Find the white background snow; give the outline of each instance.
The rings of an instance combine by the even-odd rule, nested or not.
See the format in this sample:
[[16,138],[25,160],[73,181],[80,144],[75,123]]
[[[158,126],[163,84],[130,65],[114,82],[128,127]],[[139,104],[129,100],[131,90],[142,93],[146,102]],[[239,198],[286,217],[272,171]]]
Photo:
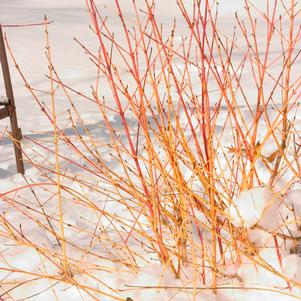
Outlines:
[[[49,20],[54,20],[53,24],[49,25],[50,38],[53,49],[53,61],[63,81],[78,90],[89,93],[89,86],[95,78],[96,72],[94,67],[73,39],[74,36],[85,45],[91,48],[97,47],[96,40],[89,28],[89,17],[85,8],[85,0],[0,0],[0,20],[3,25],[41,22],[45,13]],[[301,191],[297,190],[286,197],[286,204],[281,203],[281,196],[276,196],[265,188],[259,188],[245,193],[229,208],[229,214],[232,218],[235,226],[243,226],[250,228],[261,220],[259,224],[263,229],[252,230],[250,235],[255,243],[259,245],[268,245],[271,237],[266,235],[266,231],[271,232],[277,228],[288,209],[294,207],[301,217],[301,207],[300,203]],[[44,31],[43,27],[5,28],[8,40],[22,70],[32,86],[42,90],[47,90],[49,83],[45,76],[48,72],[45,54]],[[11,73],[16,101],[19,124],[24,134],[31,138],[42,137],[43,133],[51,130],[51,126],[41,112],[35,101],[28,92],[10,60]],[[265,300],[292,300],[301,299],[300,290],[295,289],[289,293],[297,297],[249,289],[243,290],[220,290],[215,297],[210,291],[203,291],[198,300],[249,301],[258,299]],[[24,184],[22,177],[16,174],[13,149],[8,137],[3,137],[0,141],[0,194]],[[121,273],[109,275],[106,280],[114,286],[121,286],[127,280],[127,284],[138,285],[160,285],[159,276],[165,273],[160,266],[153,265],[144,267],[137,275],[130,276]],[[259,267],[256,271],[253,265],[247,263],[242,265],[239,272],[248,287],[259,285],[285,286],[285,282],[274,278]],[[159,300],[190,300],[189,294],[181,293],[175,296],[173,291],[146,290],[141,292],[130,292],[122,293],[122,297],[131,296],[134,301]],[[32,285],[24,286],[15,290],[13,295],[16,300],[48,301],[55,300],[50,289],[27,300],[26,296],[30,296],[48,286],[47,281],[41,281]],[[6,256],[16,268],[29,269],[40,262],[35,251],[20,247],[10,256]],[[224,25],[225,30],[231,32],[233,23],[233,12],[237,10],[243,14],[242,9],[244,4],[242,0],[233,1],[220,0],[221,21]],[[286,254],[283,264],[283,273],[301,283],[301,257],[294,254]],[[174,17],[181,19],[174,0],[157,0],[157,10],[158,18],[170,23]],[[77,289],[59,284],[57,288],[58,299],[66,301],[80,300]],[[118,19],[111,0],[97,0],[97,5],[102,13],[111,17],[112,27]],[[84,102],[78,101],[77,105],[86,118],[94,125],[100,118],[94,110],[94,105]],[[64,124],[66,111],[69,107],[62,97],[56,98],[60,124]],[[277,268],[279,264],[273,249],[264,248],[262,255],[269,264]],[[128,0],[121,0],[127,19],[133,18],[133,13],[128,8]],[[161,283],[173,285],[181,284],[171,276],[165,278]],[[26,166],[28,176],[37,178],[37,173],[31,166]],[[8,120],[2,120],[0,124],[0,134],[9,126]],[[254,3],[261,8],[265,7],[264,1],[259,0]],[[239,286],[236,281],[227,285]],[[29,224],[23,231],[31,231]],[[3,90],[3,85],[1,81],[0,86],[1,95]],[[0,282],[5,273],[0,272]],[[46,237],[42,237],[45,243],[49,243]],[[87,295],[83,300],[92,300]],[[1,253],[6,247],[0,246]],[[300,235],[296,229],[289,229],[295,232]],[[39,91],[38,95],[43,97],[43,93]],[[180,22],[178,27],[185,26]],[[255,205],[254,199],[258,200]],[[4,266],[2,262],[0,268]]]

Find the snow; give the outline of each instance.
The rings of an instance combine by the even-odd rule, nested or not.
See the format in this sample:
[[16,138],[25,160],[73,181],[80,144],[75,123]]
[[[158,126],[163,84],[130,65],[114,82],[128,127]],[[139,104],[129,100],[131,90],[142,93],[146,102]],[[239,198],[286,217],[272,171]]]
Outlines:
[[295,254],[291,254],[291,255],[286,256],[284,260],[284,268],[286,275],[290,278],[300,282],[301,280],[301,273],[300,269],[301,261],[301,257]]
[[301,190],[299,189],[295,189],[297,190],[292,190],[287,194],[286,199],[286,204],[295,210],[296,216],[301,216],[301,205],[300,201],[301,195]]
[[[202,285],[200,277],[188,263],[185,267],[180,279],[176,279],[167,267],[160,265],[152,252],[142,260],[143,239],[138,235],[130,243],[135,252],[134,259],[125,247],[124,239],[129,235],[112,217],[117,216],[127,221],[129,229],[134,223],[133,216],[138,216],[134,208],[132,213],[120,203],[108,199],[110,194],[100,197],[99,188],[106,189],[105,184],[71,164],[70,160],[80,163],[83,158],[78,158],[71,148],[62,145],[61,151],[66,158],[60,163],[80,178],[86,176],[91,189],[84,188],[79,181],[64,179],[63,183],[73,192],[72,198],[65,198],[63,206],[66,237],[71,244],[66,247],[72,263],[70,268],[75,277],[69,282],[62,279],[60,263],[61,247],[48,222],[41,213],[40,201],[51,219],[57,221],[58,211],[53,184],[47,177],[48,173],[44,170],[44,176],[34,167],[26,164],[26,178],[29,182],[46,183],[45,187],[33,187],[38,200],[30,189],[26,188],[27,183],[21,175],[16,174],[14,153],[9,137],[0,138],[0,164],[1,222],[0,273],[1,291],[8,300],[50,301],[55,300],[113,300],[108,296],[97,294],[90,296],[83,287],[99,288],[106,294],[113,295],[124,300],[129,297],[135,301],[168,300],[240,301],[267,300],[273,299],[287,301],[301,299],[300,289],[296,286],[289,290],[283,277],[276,276],[261,266],[242,256],[241,265],[233,264],[232,255],[226,249],[225,256],[229,263],[225,270],[227,275],[216,283],[220,288],[215,295],[208,284]],[[296,183],[288,190],[288,181],[284,178],[273,191],[264,185],[242,191],[229,200],[228,217],[234,226],[246,231],[246,237],[258,250],[258,256],[267,264],[289,279],[301,283],[301,201],[301,186]],[[72,38],[75,37],[95,51],[97,44],[88,26],[89,21],[83,0],[58,0],[52,1],[40,0],[1,0],[0,7],[3,25],[41,21],[45,12],[55,22],[49,26],[54,61],[62,80],[78,90],[91,96],[90,86],[97,74],[96,69]],[[10,63],[19,120],[25,138],[24,145],[25,152],[38,163],[47,166],[47,160],[53,162],[54,156],[37,145],[32,140],[43,141],[51,148],[53,128],[25,88],[10,59]],[[34,87],[39,89],[38,95],[48,104],[50,99],[42,91],[49,91],[49,83],[44,75],[48,72],[44,53],[45,39],[43,28],[5,28],[9,42],[24,73]],[[90,101],[82,101],[76,94],[72,94],[82,116],[73,120],[85,137],[84,125],[104,145],[110,143],[100,112],[95,112],[95,104]],[[74,130],[67,116],[70,105],[63,93],[59,91],[56,95],[59,123],[69,138],[74,138]],[[220,1],[224,29],[231,33],[233,22],[232,14],[236,10],[242,10],[245,1],[231,3]],[[169,25],[174,16],[181,17],[172,1],[158,1],[158,17]],[[112,18],[111,25],[119,33],[116,13],[110,0],[100,0],[101,11]],[[196,210],[195,217],[200,226],[204,239],[210,239],[209,225],[206,215]],[[269,137],[261,150],[262,157],[268,157],[276,150],[273,136]],[[104,158],[119,175],[123,172],[109,154],[108,148],[98,147]],[[267,183],[270,175],[260,157],[256,166],[261,182]],[[185,181],[195,179],[192,185],[198,193],[202,194],[202,187],[191,169],[186,170]],[[238,103],[241,107],[242,116],[251,123],[253,117],[250,111],[244,108],[244,100],[237,91]],[[228,111],[221,108],[216,131],[220,133]],[[221,143],[231,148],[233,136],[227,127]],[[133,22],[133,12],[128,9],[128,0],[122,0],[121,4],[129,20]],[[250,66],[242,71],[242,83],[248,86]],[[198,68],[190,65],[193,84],[198,83]],[[256,89],[250,85],[246,96],[256,102]],[[196,224],[192,222],[191,236],[198,241],[199,237]],[[267,131],[265,123],[261,123],[260,139],[264,139]],[[8,125],[8,120],[1,120],[0,137]],[[282,264],[275,250],[275,236],[278,242]],[[301,120],[296,112],[296,131],[300,130]],[[196,273],[197,277],[195,285],[201,289],[193,293],[193,279]],[[178,24],[180,33],[185,33],[186,28],[180,20]],[[272,107],[267,111],[272,121],[276,114]],[[112,121],[117,128],[122,122],[113,115]],[[188,124],[184,115],[179,118],[182,125]],[[184,64],[178,63],[178,73],[184,70]],[[195,115],[192,120],[194,126],[200,126]],[[54,222],[53,229],[59,233],[59,224]],[[134,261],[138,262],[139,268],[130,268]],[[139,221],[146,224],[147,218],[142,215]],[[233,57],[234,66],[241,60],[237,57]],[[275,54],[279,52],[281,45],[275,45]],[[101,93],[110,99],[110,95],[106,90]],[[262,8],[266,4],[258,0],[257,4]],[[3,225],[2,220],[3,216],[10,224]],[[280,141],[282,135],[276,132],[275,137]],[[11,232],[17,233],[17,239],[12,239]],[[175,42],[181,42],[181,35],[177,35]],[[12,191],[18,187],[25,187],[19,192]],[[12,201],[14,197],[20,206],[15,206]],[[206,273],[210,279],[211,271],[208,267]],[[280,96],[279,91],[275,91],[275,99]],[[112,215],[101,213],[104,209]],[[16,269],[13,274],[6,269]],[[81,270],[75,269],[77,262]],[[0,92],[4,88],[0,82]],[[146,285],[153,288],[143,289]]]
[[279,225],[279,221],[277,217],[277,212],[279,204],[279,200],[268,188],[264,187],[257,187],[247,190],[243,191],[239,196],[229,207],[229,213],[232,223],[237,227],[245,227],[250,228],[257,224],[263,227],[264,229],[272,231]]

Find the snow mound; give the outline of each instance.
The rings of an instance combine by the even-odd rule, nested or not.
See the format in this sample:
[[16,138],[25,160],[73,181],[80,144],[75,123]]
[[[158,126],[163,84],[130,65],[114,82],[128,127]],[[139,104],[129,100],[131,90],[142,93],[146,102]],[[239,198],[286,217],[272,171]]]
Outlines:
[[279,226],[279,221],[277,211],[280,203],[279,200],[275,194],[267,188],[263,187],[256,187],[242,192],[239,196],[229,207],[229,215],[231,219],[232,224],[237,227],[243,227],[250,228],[257,224],[263,228],[267,230],[272,231]]
[[292,207],[295,211],[297,216],[301,216],[301,204],[300,200],[301,196],[301,189],[295,189],[297,190],[293,190],[288,193],[286,199],[286,204]]

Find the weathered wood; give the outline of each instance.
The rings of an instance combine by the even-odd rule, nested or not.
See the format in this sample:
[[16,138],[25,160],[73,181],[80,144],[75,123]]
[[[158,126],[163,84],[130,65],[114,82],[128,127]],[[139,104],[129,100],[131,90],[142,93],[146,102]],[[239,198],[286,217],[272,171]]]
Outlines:
[[0,120],[5,118],[9,117],[9,112],[7,108],[8,107],[3,107],[5,108],[0,109]]
[[8,102],[5,106],[5,108],[1,110],[3,112],[3,116],[5,115],[4,110],[6,109],[8,112],[8,116],[10,119],[12,136],[14,140],[14,148],[16,160],[17,170],[19,173],[24,174],[24,165],[22,155],[21,145],[20,141],[21,137],[20,130],[18,125],[15,102],[9,69],[9,68],[4,41],[2,27],[0,23],[0,58],[1,64],[6,93],[6,98]]

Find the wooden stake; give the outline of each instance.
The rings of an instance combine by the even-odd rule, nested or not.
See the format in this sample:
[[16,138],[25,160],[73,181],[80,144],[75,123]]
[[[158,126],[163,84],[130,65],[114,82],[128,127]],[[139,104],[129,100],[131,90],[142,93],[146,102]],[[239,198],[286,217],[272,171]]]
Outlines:
[[14,149],[15,153],[17,170],[19,173],[24,174],[24,163],[22,157],[22,153],[20,140],[22,139],[22,135],[21,130],[18,126],[14,96],[13,91],[9,69],[4,40],[3,35],[2,27],[0,23],[0,58],[1,64],[6,93],[6,102],[1,102],[0,105],[5,107],[0,110],[0,119],[8,117],[10,118],[11,128],[14,145]]

